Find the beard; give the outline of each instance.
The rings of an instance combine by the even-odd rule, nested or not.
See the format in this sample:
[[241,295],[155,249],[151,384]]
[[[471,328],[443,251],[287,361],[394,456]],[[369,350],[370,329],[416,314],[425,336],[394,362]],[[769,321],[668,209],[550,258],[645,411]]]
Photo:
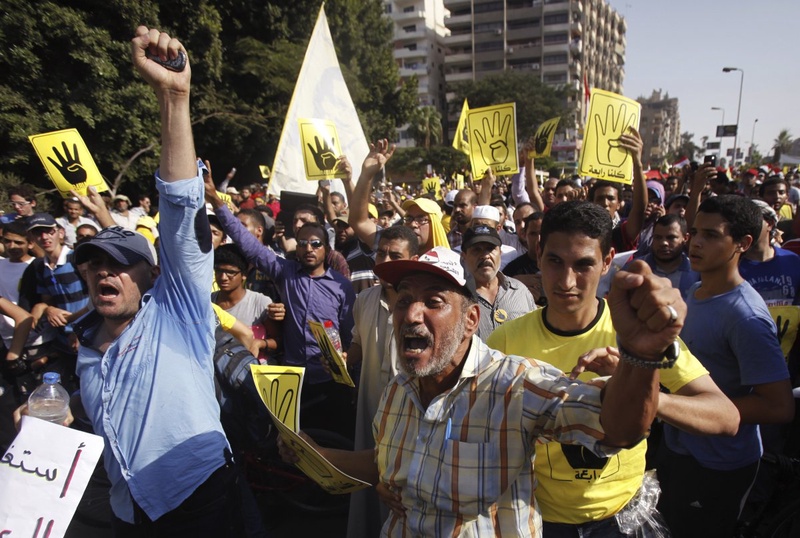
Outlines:
[[434,347],[435,341],[432,334],[422,325],[416,325],[403,324],[400,328],[397,345],[399,353],[402,354],[406,336],[427,340],[427,346],[431,351],[431,357],[429,362],[422,364],[416,359],[409,360],[401,357],[398,362],[398,368],[408,376],[420,378],[434,376],[444,371],[451,362],[466,330],[466,325],[464,317],[459,317],[457,324],[440,339],[438,352]]

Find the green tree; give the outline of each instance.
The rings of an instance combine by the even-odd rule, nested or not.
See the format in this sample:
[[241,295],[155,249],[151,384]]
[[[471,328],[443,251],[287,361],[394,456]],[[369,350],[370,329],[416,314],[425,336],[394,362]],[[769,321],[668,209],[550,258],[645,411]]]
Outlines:
[[429,106],[424,106],[414,110],[409,119],[409,132],[414,139],[417,145],[430,151],[432,145],[436,145],[442,142],[442,117],[435,107]]
[[788,129],[782,129],[776,138],[773,142],[772,151],[773,149],[773,163],[779,164],[782,155],[790,150],[792,145],[793,139]]
[[[198,152],[213,162],[217,171],[236,166],[244,178],[258,177],[257,165],[271,163],[307,44],[319,10],[320,0],[175,0],[169,3],[152,0],[46,0],[38,1],[6,0],[0,24],[0,37],[6,45],[0,52],[0,69],[8,75],[0,81],[0,184],[22,179],[46,190],[52,186],[27,139],[29,135],[67,128],[78,128],[107,183],[132,195],[153,188],[149,179],[158,161],[158,111],[150,89],[134,73],[129,61],[129,41],[137,25],[144,24],[165,29],[182,40],[191,58],[193,82],[192,115]],[[326,7],[342,69],[369,138],[394,137],[395,126],[405,123],[416,101],[416,80],[399,85],[398,70],[392,59],[390,22],[382,16],[382,4],[374,0],[331,0]]]
[[696,154],[702,149],[693,142],[693,133],[685,132],[680,135],[680,145],[676,148],[668,153],[667,160],[673,162],[682,157],[686,157],[690,160],[695,160]]
[[[565,118],[568,114],[566,103],[570,91],[563,88],[557,88],[543,84],[538,75],[508,71],[501,74],[490,76],[474,82],[461,82],[448,89],[456,95],[450,100],[451,114],[460,114],[464,98],[468,99],[470,108],[474,108],[512,102],[516,102],[516,120],[518,141],[523,141],[532,136],[540,123],[548,119],[558,116]],[[454,123],[451,128],[456,128]]]

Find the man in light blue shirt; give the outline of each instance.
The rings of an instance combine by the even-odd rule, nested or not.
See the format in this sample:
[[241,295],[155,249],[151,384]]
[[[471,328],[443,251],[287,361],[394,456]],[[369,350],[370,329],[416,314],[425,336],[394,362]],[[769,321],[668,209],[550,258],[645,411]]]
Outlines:
[[144,236],[115,225],[77,247],[74,261],[83,268],[94,310],[79,321],[76,328],[81,340],[78,367],[83,405],[97,434],[105,439],[104,463],[111,482],[112,522],[115,536],[237,536],[230,526],[237,513],[233,504],[237,476],[230,463],[230,451],[218,417],[220,413],[214,390],[214,317],[208,292],[212,281],[213,254],[210,231],[204,205],[203,180],[195,158],[189,111],[190,66],[179,72],[169,71],[146,56],[146,51],[157,57],[173,59],[185,51],[179,42],[156,30],[139,27],[132,42],[133,62],[138,72],[155,90],[161,110],[162,152],[156,182],[160,197],[160,272],[151,246]]

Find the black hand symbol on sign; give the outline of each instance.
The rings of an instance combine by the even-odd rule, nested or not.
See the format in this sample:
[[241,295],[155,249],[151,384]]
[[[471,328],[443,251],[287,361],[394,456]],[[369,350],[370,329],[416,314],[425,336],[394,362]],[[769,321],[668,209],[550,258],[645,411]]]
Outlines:
[[59,171],[67,182],[74,186],[85,182],[87,178],[87,174],[85,170],[82,166],[78,155],[77,144],[73,144],[73,156],[70,155],[66,141],[62,141],[62,146],[64,153],[63,157],[55,146],[52,149],[58,162],[49,156],[48,159]]
[[540,155],[544,153],[547,148],[549,137],[556,126],[552,125],[551,126],[545,127],[536,139],[535,142],[535,149],[536,153]]
[[315,141],[316,149],[310,144],[307,145],[313,156],[315,163],[320,170],[331,170],[335,168],[337,159],[330,147],[327,140],[323,140],[321,145],[319,138],[315,135]]

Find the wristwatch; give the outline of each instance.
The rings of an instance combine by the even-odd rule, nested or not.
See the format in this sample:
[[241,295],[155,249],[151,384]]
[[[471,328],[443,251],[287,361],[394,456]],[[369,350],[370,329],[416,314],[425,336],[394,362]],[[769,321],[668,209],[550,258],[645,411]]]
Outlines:
[[672,368],[680,355],[680,345],[677,339],[665,349],[663,355],[663,359],[659,361],[652,361],[639,358],[631,354],[619,344],[617,340],[617,346],[620,353],[621,360],[633,366],[642,368],[653,369],[661,369]]

